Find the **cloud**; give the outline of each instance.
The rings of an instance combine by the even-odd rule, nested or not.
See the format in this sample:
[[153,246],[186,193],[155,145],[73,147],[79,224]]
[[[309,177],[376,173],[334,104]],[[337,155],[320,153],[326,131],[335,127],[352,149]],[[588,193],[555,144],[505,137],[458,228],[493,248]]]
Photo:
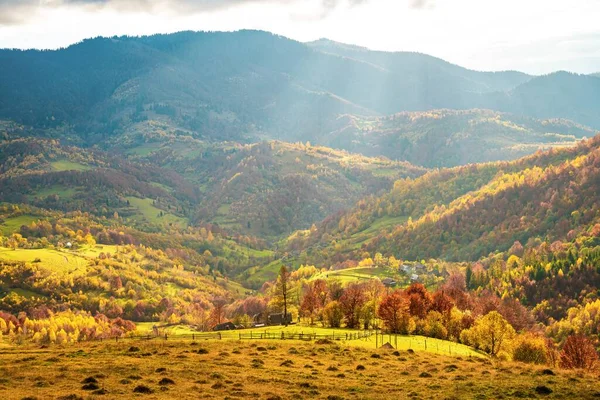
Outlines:
[[[214,11],[249,4],[288,5],[294,3],[299,3],[306,0],[41,0],[0,0],[0,25],[8,25],[17,24],[27,21],[37,12],[53,9],[76,8],[85,8],[91,11],[103,9],[113,9],[121,11],[156,13],[165,11],[174,14],[185,14],[192,12]],[[341,4],[345,4],[351,7],[365,3],[370,0],[320,0],[320,14],[324,17]]]
[[435,3],[434,0],[410,0],[409,7],[415,9],[430,9],[435,7]]
[[121,11],[132,11],[153,13],[159,10],[167,10],[172,13],[185,13],[191,11],[210,11],[253,3],[270,2],[287,3],[293,0],[282,0],[276,1],[266,0],[151,0],[36,0],[0,0],[0,25],[18,24],[31,18],[35,13],[53,9],[80,8],[85,8],[91,11],[102,9],[113,9]]

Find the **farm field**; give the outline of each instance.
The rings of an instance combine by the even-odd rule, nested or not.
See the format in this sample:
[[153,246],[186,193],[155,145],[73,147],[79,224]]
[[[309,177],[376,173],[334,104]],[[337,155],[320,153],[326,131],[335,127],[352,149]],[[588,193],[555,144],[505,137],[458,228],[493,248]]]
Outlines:
[[85,343],[68,346],[0,348],[0,398],[9,400],[26,399],[75,399],[96,398],[127,399],[134,398],[157,399],[227,398],[274,399],[352,399],[429,398],[462,399],[485,398],[547,398],[592,399],[600,394],[595,375],[516,363],[508,363],[473,357],[450,357],[425,353],[348,346],[326,340],[312,342],[290,341],[143,341],[123,340],[119,342]]
[[337,279],[344,283],[368,280],[372,279],[376,277],[381,279],[394,276],[390,271],[385,268],[379,267],[372,268],[370,267],[357,267],[353,268],[350,268],[332,271],[326,271],[313,276],[311,279]]
[[[253,328],[215,332],[199,332],[188,326],[182,325],[175,325],[160,330],[175,339],[179,335],[184,335],[189,339],[189,335],[196,334],[198,339],[205,335],[219,335],[224,340],[237,340],[241,337],[247,338],[251,337],[258,338],[270,337],[279,342],[281,337],[297,337],[301,335],[305,338],[315,334],[317,338],[328,338],[346,346],[375,349],[383,344],[388,343],[398,350],[407,350],[411,349],[418,352],[425,352],[446,355],[477,357],[488,357],[468,346],[449,341],[414,335],[409,336],[381,334],[375,335],[375,331],[370,331],[370,337],[351,340],[345,338],[350,338],[354,335],[359,336],[364,336],[368,333],[364,331],[337,328],[337,329],[301,325],[279,326],[267,326],[259,328]],[[143,335],[152,334],[152,328],[156,323],[138,323],[136,334]]]

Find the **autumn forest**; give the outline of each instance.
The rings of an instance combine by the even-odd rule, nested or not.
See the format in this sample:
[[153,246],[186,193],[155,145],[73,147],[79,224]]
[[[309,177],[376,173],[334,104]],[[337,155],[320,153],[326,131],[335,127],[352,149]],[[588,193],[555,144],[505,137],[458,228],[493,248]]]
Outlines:
[[[431,353],[433,342],[440,357],[462,357],[456,363],[482,359],[500,369],[516,365],[598,375],[600,338],[600,140],[599,77],[565,73],[536,76],[506,72],[486,73],[465,69],[419,53],[378,53],[321,41],[305,44],[264,32],[242,31],[233,33],[185,32],[169,35],[90,39],[57,51],[0,50],[0,69],[10,65],[10,73],[0,77],[0,354],[21,349],[67,349],[132,340],[128,352],[136,353],[152,340],[227,339],[241,347],[245,335],[312,341],[334,353],[362,338],[368,348],[401,351]],[[566,86],[572,101],[543,102]],[[374,81],[384,87],[377,99],[367,90]],[[252,348],[253,368],[263,368],[264,362]],[[302,387],[299,396],[318,396],[310,385]],[[534,389],[566,394],[546,383]],[[11,385],[0,378],[0,397]],[[208,344],[192,353],[214,352]],[[291,356],[287,367],[300,362]]]

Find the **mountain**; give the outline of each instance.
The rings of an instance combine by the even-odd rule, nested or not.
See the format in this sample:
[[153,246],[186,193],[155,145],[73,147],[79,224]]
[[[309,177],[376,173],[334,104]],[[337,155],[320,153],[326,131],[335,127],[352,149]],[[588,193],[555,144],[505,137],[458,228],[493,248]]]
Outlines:
[[570,119],[596,128],[600,127],[599,123],[600,109],[597,105],[600,101],[600,80],[594,77],[561,71],[547,75],[537,77],[525,83],[506,93],[500,93],[496,96],[489,96],[485,101],[489,108],[542,118],[560,117]]
[[[452,76],[452,83],[461,89],[456,91],[484,93],[500,91],[508,91],[530,80],[532,76],[516,71],[484,72],[469,70],[445,61],[441,59],[424,54],[412,52],[393,52],[373,51],[366,48],[341,43],[326,39],[322,39],[307,43],[308,46],[325,53],[364,62],[390,72],[401,80],[410,77],[415,80],[439,77],[445,80]],[[436,80],[428,82],[434,84]]]
[[0,66],[4,72],[0,78],[0,118],[47,130],[52,128],[55,136],[67,133],[85,145],[99,144],[126,131],[139,122],[161,118],[169,121],[172,126],[204,140],[254,142],[266,139],[310,141],[324,145],[330,132],[338,127],[338,119],[341,115],[380,116],[406,111],[421,111],[443,108],[455,109],[486,108],[543,118],[567,118],[595,127],[600,125],[596,78],[562,73],[533,78],[516,72],[487,73],[468,70],[423,54],[374,52],[323,42],[305,44],[261,31],[229,32],[188,32],[140,37],[94,38],[56,51],[18,50],[0,50]]
[[486,110],[435,110],[424,112],[406,112],[383,117],[364,117],[347,115],[339,119],[339,128],[328,135],[326,144],[336,148],[341,148],[371,156],[383,156],[393,159],[405,160],[413,164],[428,167],[448,167],[472,163],[516,159],[542,149],[572,145],[581,138],[594,136],[596,132],[592,129],[566,120],[557,119],[543,120]]
[[379,252],[405,259],[439,258],[458,261],[470,260],[475,261],[492,253],[506,251],[517,241],[524,245],[542,241],[552,242],[560,240],[569,242],[581,236],[585,240],[596,240],[588,234],[599,221],[596,199],[599,194],[600,170],[600,137],[597,136],[574,147],[543,152],[512,162],[489,163],[432,171],[416,179],[399,180],[387,195],[362,200],[351,210],[332,216],[310,231],[296,233],[288,240],[288,249],[298,254],[299,262],[327,263],[359,258],[365,252]]

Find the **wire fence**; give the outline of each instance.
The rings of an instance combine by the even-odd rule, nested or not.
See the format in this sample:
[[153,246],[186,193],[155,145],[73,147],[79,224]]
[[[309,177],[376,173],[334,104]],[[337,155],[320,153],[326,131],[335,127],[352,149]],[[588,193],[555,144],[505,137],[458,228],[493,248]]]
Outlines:
[[304,340],[309,341],[323,339],[342,341],[366,339],[374,335],[373,331],[340,333],[335,331],[330,334],[307,332],[260,332],[251,331],[237,332],[233,331],[206,332],[175,334],[166,333],[162,334],[132,335],[121,337],[115,337],[115,341],[126,340],[223,340],[227,339],[248,340]]
[[366,346],[375,348],[386,347],[393,348],[397,350],[406,350],[423,351],[454,356],[462,355],[467,356],[485,356],[484,354],[466,346],[444,340],[420,336],[412,336],[384,333],[373,330],[366,331],[346,332],[333,331],[329,333],[272,331],[225,330],[227,331],[187,333],[151,333],[144,335],[131,335],[109,339],[99,339],[100,341],[113,340],[117,342],[129,340],[152,341],[185,340],[197,341],[208,340],[289,340],[312,341],[322,340],[341,341],[356,341],[361,340],[370,343]]

